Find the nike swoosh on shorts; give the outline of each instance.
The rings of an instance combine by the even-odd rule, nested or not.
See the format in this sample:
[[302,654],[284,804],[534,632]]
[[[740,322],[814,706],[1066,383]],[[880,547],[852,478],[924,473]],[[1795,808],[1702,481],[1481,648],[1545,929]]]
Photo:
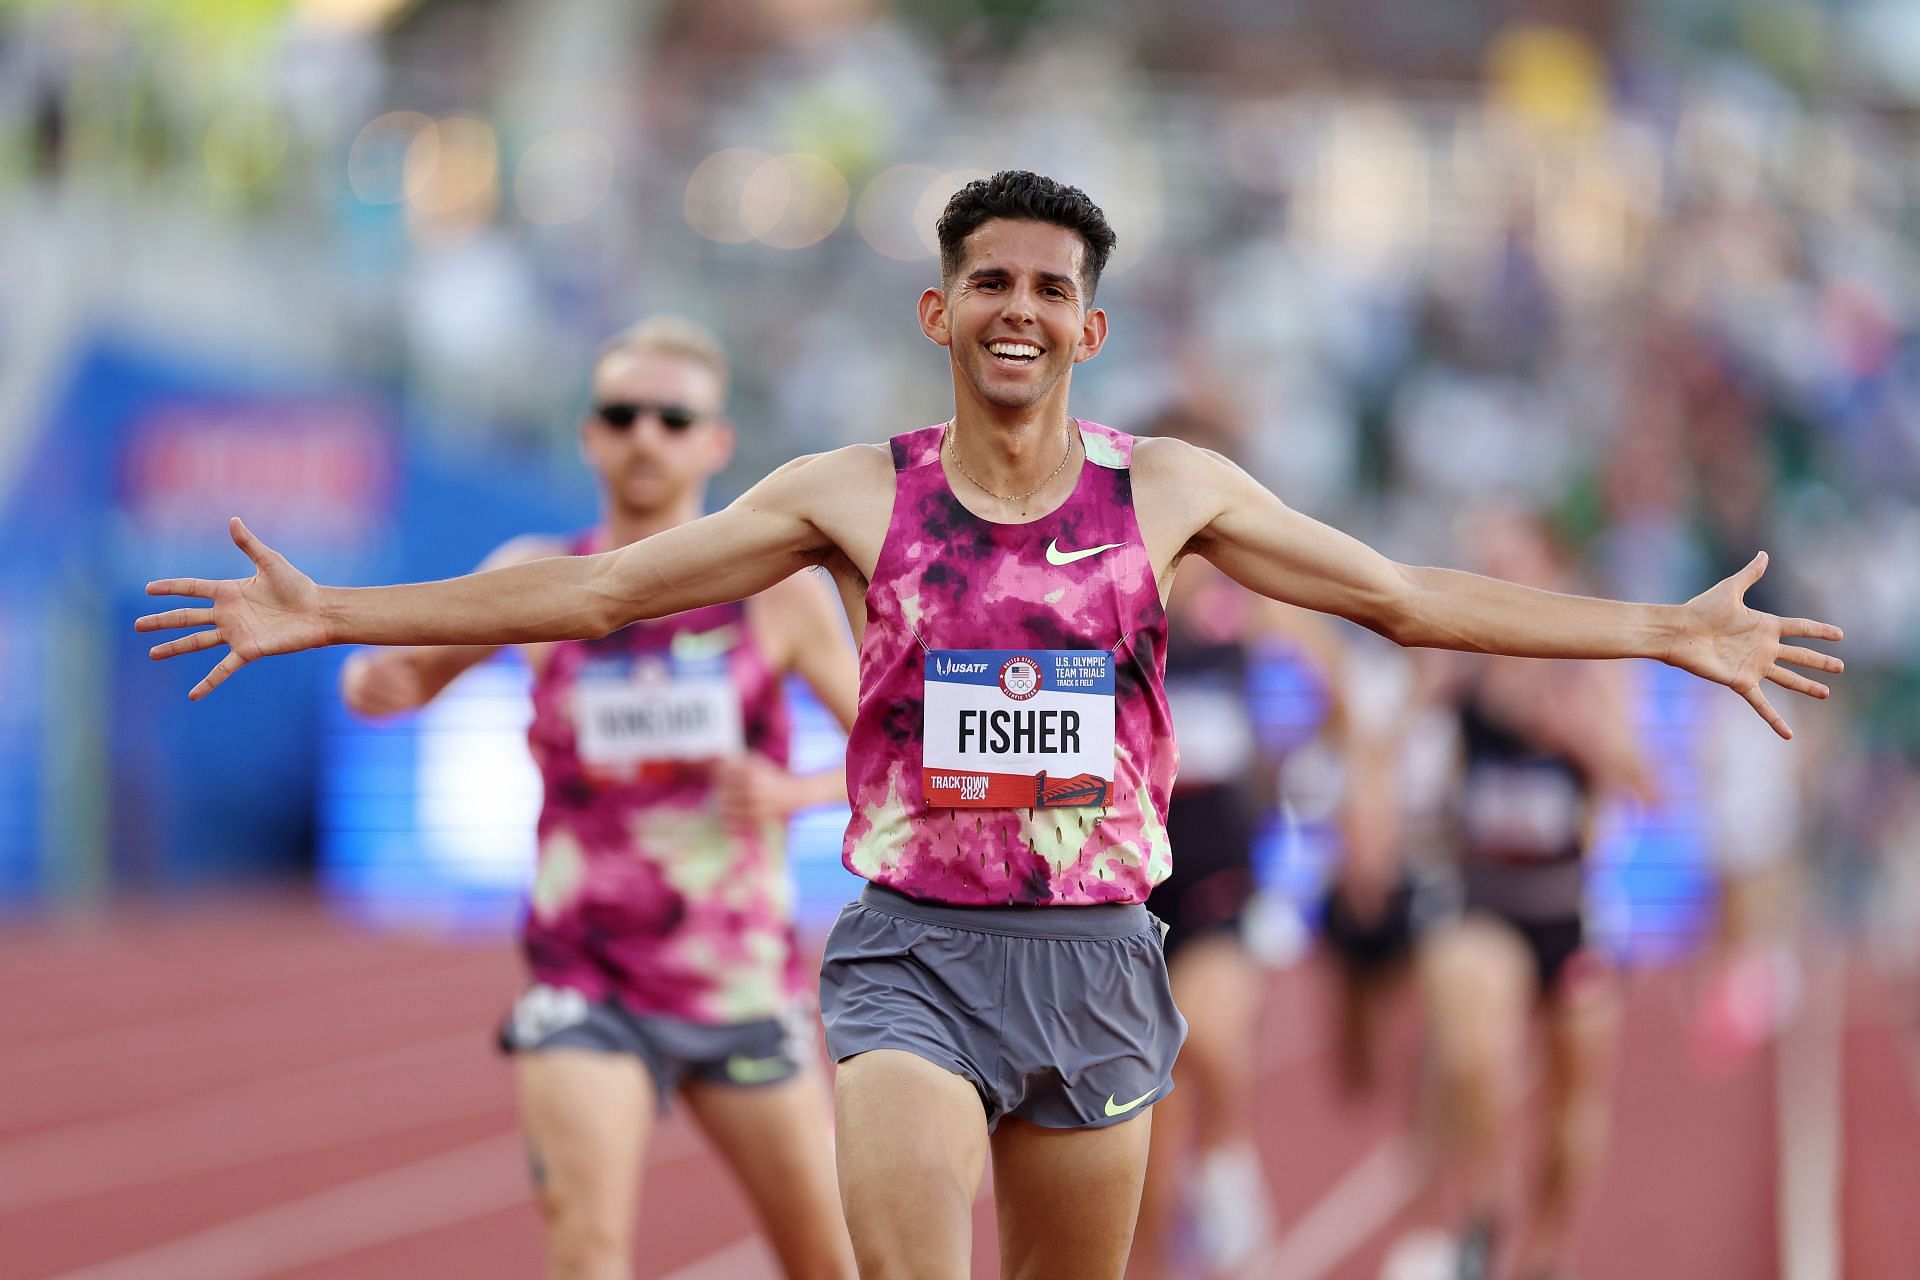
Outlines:
[[1045,553],[1047,561],[1053,566],[1064,566],[1108,550],[1115,549],[1124,545],[1120,543],[1109,544],[1071,551],[1062,551],[1058,548],[1056,539],[1051,541]]
[[750,1058],[740,1054],[733,1054],[727,1059],[725,1068],[729,1079],[738,1084],[754,1084],[765,1083],[773,1079],[787,1068],[787,1060],[781,1057],[759,1058]]
[[1126,1114],[1152,1098],[1159,1091],[1157,1087],[1131,1101],[1123,1104],[1118,1104],[1110,1093],[1105,1105],[1105,1114],[1110,1117]]

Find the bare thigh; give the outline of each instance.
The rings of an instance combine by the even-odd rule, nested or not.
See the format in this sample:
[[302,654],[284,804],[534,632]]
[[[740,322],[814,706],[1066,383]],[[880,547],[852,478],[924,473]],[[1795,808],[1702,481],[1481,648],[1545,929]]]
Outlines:
[[1252,1075],[1255,1030],[1263,993],[1262,974],[1257,962],[1236,937],[1222,934],[1196,940],[1177,953],[1170,967],[1170,981],[1175,1003],[1188,1022],[1188,1037],[1173,1068],[1176,1085],[1201,1112],[1199,1140],[1205,1145],[1223,1141],[1241,1130],[1248,1103],[1247,1093]]
[[811,1070],[780,1084],[747,1088],[693,1081],[681,1091],[696,1120],[743,1186],[787,1276],[823,1280],[850,1280],[854,1273],[853,1256],[837,1192],[827,1102],[818,1076]]
[[521,1054],[517,1058],[521,1113],[539,1208],[547,1227],[551,1275],[558,1277],[612,1277],[628,1275],[642,1155],[656,1108],[655,1088],[643,1064],[626,1055],[563,1048]]
[[1436,1067],[1447,1077],[1470,1076],[1512,1083],[1521,1065],[1535,985],[1526,944],[1510,929],[1495,921],[1471,916],[1437,930],[1422,946],[1419,961],[1419,981],[1427,1018],[1427,1035]]
[[1151,1135],[1152,1107],[1133,1119],[1100,1129],[1052,1130],[1014,1119],[1004,1120],[992,1137],[995,1198],[1003,1280],[1118,1280],[1125,1270],[1141,1196]]
[[971,1265],[971,1208],[984,1169],[987,1150],[986,1117],[978,1092],[967,1079],[904,1051],[883,1049],[860,1054],[840,1063],[835,1082],[837,1157],[842,1200],[862,1280],[966,1280]]
[[1597,1156],[1604,1137],[1610,1071],[1620,1023],[1618,989],[1611,979],[1604,978],[1578,985],[1545,1009],[1542,1016],[1546,1052],[1543,1095],[1549,1112],[1549,1133],[1563,1145],[1563,1155],[1579,1165]]

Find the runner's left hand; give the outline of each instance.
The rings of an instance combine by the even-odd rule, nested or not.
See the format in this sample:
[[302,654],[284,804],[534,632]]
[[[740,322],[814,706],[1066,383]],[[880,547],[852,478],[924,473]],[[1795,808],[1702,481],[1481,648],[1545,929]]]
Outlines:
[[1845,665],[1836,657],[1782,642],[1786,636],[1833,641],[1844,639],[1840,627],[1804,618],[1783,618],[1748,608],[1743,595],[1762,577],[1769,559],[1762,551],[1744,568],[1681,606],[1683,622],[1665,657],[1670,664],[1729,687],[1741,694],[1782,739],[1790,739],[1793,732],[1762,691],[1763,680],[1821,700],[1829,696],[1828,687],[1789,668],[1786,664],[1837,674]]
[[796,780],[790,772],[764,755],[751,752],[722,760],[715,766],[714,793],[722,817],[732,827],[753,828],[770,821],[783,821],[798,805]]

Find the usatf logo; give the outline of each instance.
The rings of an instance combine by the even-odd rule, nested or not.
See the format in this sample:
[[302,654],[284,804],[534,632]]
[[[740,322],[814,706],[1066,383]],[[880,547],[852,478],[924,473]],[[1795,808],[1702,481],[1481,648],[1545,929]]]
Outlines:
[[1006,661],[1001,667],[998,678],[999,686],[1008,697],[1023,701],[1029,699],[1039,692],[1042,682],[1040,669],[1032,659],[1022,656],[1017,656]]
[[943,677],[956,674],[974,674],[983,673],[989,668],[986,662],[973,662],[957,661],[936,655],[935,662],[935,671],[937,676]]

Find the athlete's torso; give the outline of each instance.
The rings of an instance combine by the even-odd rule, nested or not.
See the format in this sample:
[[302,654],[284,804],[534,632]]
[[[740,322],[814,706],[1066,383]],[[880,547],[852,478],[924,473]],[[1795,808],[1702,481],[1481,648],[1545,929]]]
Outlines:
[[1592,789],[1586,773],[1572,757],[1528,734],[1524,727],[1499,716],[1485,705],[1476,689],[1469,692],[1459,711],[1465,769],[1459,812],[1462,853],[1469,860],[1521,865],[1578,860],[1583,850]]
[[[598,640],[559,643],[546,649],[535,676],[529,743],[545,785],[539,825],[539,868],[523,937],[530,964],[538,980],[618,999],[642,1012],[711,1023],[743,1021],[778,1013],[798,986],[782,823],[745,831],[722,821],[712,792],[715,761],[751,750],[784,765],[788,755],[788,715],[779,676],[755,639],[747,604],[734,602],[634,624]],[[585,538],[571,548],[577,554],[592,549]]]
[[1462,875],[1467,904],[1518,920],[1577,919],[1585,907],[1584,857],[1594,797],[1591,779],[1571,756],[1527,731],[1523,720],[1493,709],[1478,682],[1469,688],[1458,713],[1465,770],[1456,814]]
[[[973,514],[953,495],[939,461],[944,426],[894,437],[895,493],[890,522],[866,591],[859,712],[847,748],[852,815],[842,856],[854,873],[916,898],[959,905],[1072,905],[1142,901],[1171,865],[1163,818],[1178,756],[1162,682],[1167,621],[1133,508],[1130,467],[1133,438],[1095,424],[1079,423],[1086,456],[1074,492],[1057,510],[1028,524],[995,524]],[[979,798],[967,789],[991,773],[996,797],[1031,785],[1034,801],[999,807],[945,807]],[[1037,762],[1069,764],[1021,783]],[[1103,730],[1111,732],[1112,756],[1105,759]],[[1072,804],[1092,794],[1105,803]]]
[[1251,619],[1251,597],[1222,576],[1218,582],[1206,580],[1197,588],[1183,593],[1178,586],[1170,611],[1166,655],[1166,689],[1177,736],[1182,746],[1177,795],[1186,796],[1200,789],[1243,789],[1259,756],[1256,729],[1249,701],[1249,649],[1243,637]]

